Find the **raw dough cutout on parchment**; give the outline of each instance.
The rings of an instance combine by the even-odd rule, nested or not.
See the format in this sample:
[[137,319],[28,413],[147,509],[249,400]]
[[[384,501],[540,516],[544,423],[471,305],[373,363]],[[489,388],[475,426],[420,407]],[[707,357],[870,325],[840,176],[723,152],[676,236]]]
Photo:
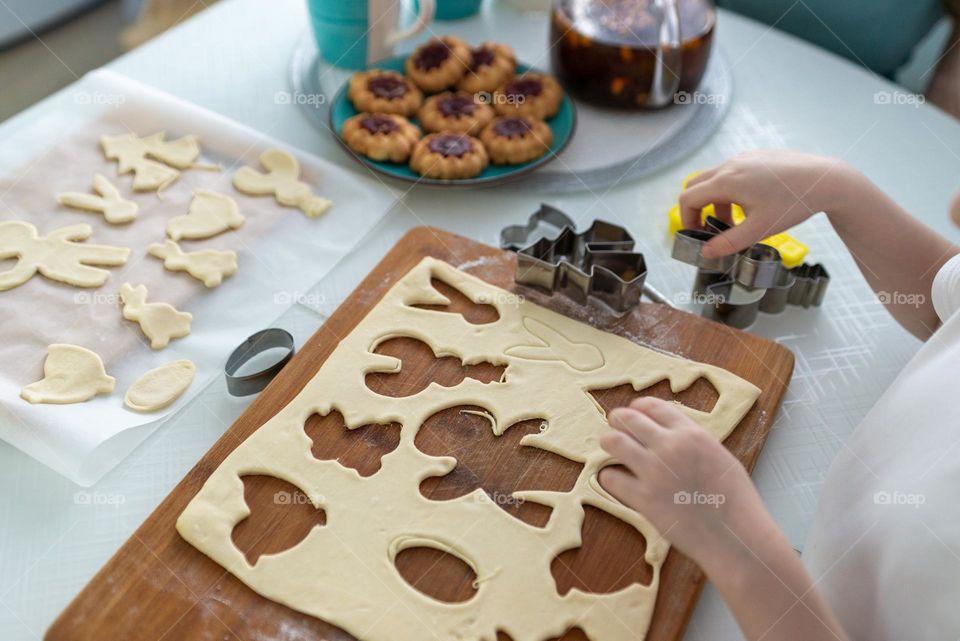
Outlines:
[[128,283],[124,283],[120,289],[120,297],[123,304],[123,310],[122,314],[125,319],[139,323],[144,334],[151,342],[151,348],[157,350],[165,348],[171,339],[187,336],[191,330],[192,314],[176,310],[172,305],[165,303],[146,303],[147,289],[143,284],[135,287]]
[[187,214],[174,217],[167,223],[166,232],[173,241],[184,239],[206,239],[217,235],[227,230],[239,228],[244,222],[245,218],[240,212],[236,202],[228,196],[213,191],[200,189],[194,192]]
[[200,154],[200,148],[197,136],[187,135],[175,140],[166,141],[164,132],[160,132],[142,138],[132,133],[116,135],[102,135],[100,141],[106,158],[118,161],[118,175],[134,173],[133,186],[134,191],[157,191],[166,187],[178,178],[181,170],[193,167]]
[[68,404],[87,401],[98,394],[109,394],[115,388],[115,379],[106,374],[102,360],[96,353],[79,346],[67,344],[53,344],[48,347],[48,351],[43,367],[44,376],[41,380],[26,386],[21,391],[21,397],[31,403]]
[[160,243],[152,243],[147,249],[149,254],[162,260],[166,269],[172,271],[184,271],[194,278],[204,283],[205,287],[212,288],[219,286],[224,278],[233,275],[237,270],[237,254],[230,250],[222,250],[207,249],[194,252],[184,252],[175,241],[167,239]]
[[119,266],[125,264],[131,250],[126,248],[77,242],[85,240],[92,235],[92,227],[85,224],[71,225],[57,229],[44,236],[39,236],[37,230],[32,224],[21,221],[0,221],[0,260],[14,258],[17,262],[11,269],[0,272],[0,292],[20,286],[38,273],[49,279],[78,287],[90,288],[102,286],[110,276],[110,271],[91,266]]
[[99,195],[76,192],[68,192],[57,195],[57,199],[59,203],[72,208],[103,214],[105,221],[111,224],[122,224],[131,222],[135,219],[138,211],[137,203],[124,199],[118,189],[101,174],[95,174],[92,183],[94,191]]
[[185,359],[164,364],[147,372],[130,385],[124,397],[124,403],[128,408],[142,412],[149,412],[159,410],[173,403],[189,386],[193,379],[196,369],[194,363]]
[[[641,390],[661,380],[706,378],[720,393],[711,413],[681,407],[719,440],[727,436],[752,407],[761,390],[725,370],[659,353],[520,299],[435,259],[425,258],[401,279],[337,346],[303,390],[233,451],[211,475],[177,520],[177,529],[184,538],[262,596],[328,622],[365,641],[421,641],[426,638],[494,640],[501,631],[515,641],[544,641],[577,626],[593,641],[634,641],[645,636],[658,592],[660,570],[670,547],[644,518],[613,500],[596,482],[597,472],[612,461],[596,444],[600,435],[610,428],[588,391],[628,383]],[[521,445],[541,449],[582,465],[568,493],[528,489],[513,494],[553,509],[543,527],[533,527],[488,500],[478,500],[483,490],[445,500],[430,500],[419,491],[424,480],[449,473],[457,463],[457,451],[428,454],[416,447],[417,431],[439,411],[466,406],[480,407],[492,433],[501,439],[513,425],[533,420],[545,422],[548,428],[519,434]],[[550,567],[555,557],[580,545],[585,506],[593,506],[631,525],[649,542],[643,554],[653,573],[651,581],[608,593],[585,592],[575,588],[560,596]],[[260,475],[281,479],[297,488],[329,517],[293,546],[278,553],[261,555],[253,565],[231,540],[231,533],[250,513],[241,476]],[[437,356],[454,356],[463,363],[506,362],[503,382],[485,383],[468,377],[453,387],[431,385],[411,396],[387,397],[376,393],[364,383],[368,371],[391,371],[396,359],[370,351],[388,337],[410,337],[426,343]],[[400,444],[381,459],[380,469],[367,477],[333,460],[321,460],[310,454],[314,441],[304,433],[304,421],[314,414],[327,415],[340,411],[346,426],[400,424]],[[464,603],[441,602],[413,588],[398,571],[397,555],[414,546],[449,552],[471,568],[476,576],[476,591]],[[439,303],[432,278],[448,283],[474,303],[495,304],[500,319],[487,324],[471,324],[461,315],[416,307]],[[594,347],[598,354],[579,348],[573,362],[542,358],[542,346],[560,341]],[[508,352],[519,344],[528,347],[515,356]]]
[[300,166],[295,157],[287,151],[280,149],[269,149],[260,154],[259,161],[268,172],[264,174],[248,166],[241,167],[234,176],[233,181],[235,188],[244,193],[255,195],[274,195],[279,204],[289,207],[298,207],[308,218],[315,218],[326,212],[332,205],[331,201],[314,194],[308,184],[300,180]]

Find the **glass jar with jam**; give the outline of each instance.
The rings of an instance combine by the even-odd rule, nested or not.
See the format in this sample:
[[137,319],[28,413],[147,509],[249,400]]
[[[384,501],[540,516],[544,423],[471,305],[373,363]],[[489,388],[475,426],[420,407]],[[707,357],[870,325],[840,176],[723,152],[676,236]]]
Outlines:
[[550,41],[553,70],[566,88],[583,100],[608,107],[629,108],[661,107],[680,102],[698,88],[709,59],[716,20],[716,11],[712,0],[557,0],[551,15]]

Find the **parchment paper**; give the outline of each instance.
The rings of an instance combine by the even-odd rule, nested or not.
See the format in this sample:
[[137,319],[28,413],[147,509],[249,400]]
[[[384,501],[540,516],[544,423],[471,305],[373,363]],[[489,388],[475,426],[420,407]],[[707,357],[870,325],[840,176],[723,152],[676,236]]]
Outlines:
[[[111,278],[99,289],[79,289],[36,276],[23,285],[0,294],[0,438],[81,485],[91,485],[121,460],[221,370],[228,353],[248,335],[268,325],[307,293],[389,209],[395,197],[386,186],[297,151],[305,180],[335,205],[324,217],[310,220],[297,209],[279,206],[272,197],[245,196],[231,187],[232,174],[244,163],[260,168],[256,157],[266,148],[282,145],[250,129],[111,72],[100,70],[85,77],[55,103],[43,105],[44,115],[21,127],[15,119],[0,129],[0,220],[23,220],[34,224],[41,235],[70,224],[87,223],[95,230],[87,242],[128,247],[133,251],[125,267],[111,269]],[[231,249],[238,253],[239,271],[212,291],[185,273],[165,271],[161,260],[146,254],[148,244],[163,240],[168,219],[186,213],[193,190],[203,188],[234,197],[246,219],[243,227],[206,240],[180,242],[185,252],[204,248]],[[142,136],[165,130],[169,138],[198,134],[205,163],[222,165],[223,171],[189,169],[161,194],[131,191],[132,175],[118,176],[116,163],[104,159],[98,137],[130,131]],[[114,394],[71,405],[31,405],[19,397],[21,387],[40,378],[48,344],[71,343],[96,351],[117,383]],[[138,325],[122,319],[117,290],[123,282],[147,285],[149,302],[167,302],[194,315],[191,334],[159,351],[151,350]],[[173,405],[157,413],[142,414],[124,408],[122,399],[127,387],[147,370],[180,357],[193,361],[199,370],[190,390]],[[101,173],[141,207],[136,220],[126,225],[107,225],[101,215],[67,208],[56,203],[56,194],[65,191],[89,192],[94,173]]]

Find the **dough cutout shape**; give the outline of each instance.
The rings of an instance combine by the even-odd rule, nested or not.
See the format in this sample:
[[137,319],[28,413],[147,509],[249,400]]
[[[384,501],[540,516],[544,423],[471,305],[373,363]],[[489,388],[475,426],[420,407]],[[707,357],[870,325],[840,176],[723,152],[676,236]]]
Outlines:
[[92,227],[86,224],[72,225],[56,229],[45,236],[39,236],[36,227],[24,221],[0,221],[0,260],[14,258],[18,261],[11,269],[0,272],[0,292],[22,285],[38,273],[49,279],[78,287],[89,288],[102,286],[110,276],[110,271],[92,266],[119,266],[125,264],[130,254],[129,248],[81,243],[92,235]]
[[506,354],[519,358],[544,361],[559,361],[578,371],[587,372],[601,368],[605,364],[602,352],[593,345],[586,343],[579,343],[569,339],[560,332],[543,322],[531,317],[525,317],[522,324],[528,335],[534,338],[533,344],[524,344],[507,348]]
[[147,249],[149,254],[162,260],[166,269],[172,271],[184,271],[194,278],[202,282],[206,287],[211,288],[219,286],[225,277],[233,275],[237,270],[237,256],[235,252],[228,250],[222,250],[207,249],[194,252],[184,252],[175,241],[167,239],[162,242],[149,245]]
[[252,195],[273,195],[282,206],[297,207],[309,218],[318,217],[326,212],[332,205],[331,201],[314,194],[308,184],[300,180],[300,167],[296,158],[284,149],[273,148],[265,151],[259,156],[260,164],[269,172],[265,174],[249,166],[242,167],[234,174],[233,183],[235,188],[244,193]]
[[120,297],[123,304],[123,317],[127,320],[137,322],[145,336],[151,341],[151,348],[155,350],[162,349],[168,345],[171,339],[187,336],[191,330],[192,314],[176,310],[172,305],[165,303],[147,303],[147,286],[139,285],[135,287],[128,283],[124,283],[120,289]]
[[118,189],[106,178],[100,174],[95,174],[92,182],[93,188],[97,195],[77,192],[67,192],[57,195],[58,202],[68,207],[102,214],[106,222],[113,224],[122,224],[131,222],[137,217],[138,207],[136,202],[124,199]]
[[244,217],[240,212],[236,202],[228,196],[215,192],[201,189],[194,192],[187,214],[175,217],[170,220],[166,228],[167,235],[174,241],[178,241],[182,239],[206,239],[217,235],[227,230],[239,228],[244,222]]
[[133,133],[101,136],[100,143],[106,158],[118,161],[118,174],[122,175],[130,173],[134,173],[133,186],[134,191],[158,191],[175,181],[180,175],[180,170],[192,167],[200,154],[198,138],[191,134],[175,140],[167,141],[164,131],[142,138]]
[[21,397],[30,403],[65,404],[84,402],[99,394],[110,394],[115,386],[115,379],[106,374],[103,362],[97,354],[80,346],[68,344],[53,344],[49,347],[43,367],[44,376],[41,380],[25,386],[21,391]]
[[170,362],[150,370],[144,374],[128,387],[123,401],[128,408],[141,412],[153,412],[168,406],[180,397],[190,385],[196,372],[196,366],[190,361],[185,359]]
[[[641,390],[662,379],[705,377],[721,394],[710,413],[680,407],[717,439],[727,438],[761,394],[756,386],[720,368],[660,353],[542,308],[432,258],[426,258],[404,275],[336,346],[316,373],[296,396],[240,444],[216,468],[177,519],[179,535],[261,596],[328,622],[365,641],[421,641],[426,638],[493,640],[500,630],[515,641],[545,641],[575,626],[596,641],[635,641],[646,636],[659,587],[659,576],[670,546],[644,517],[620,504],[599,486],[595,475],[612,461],[596,442],[610,428],[587,391],[627,382]],[[524,491],[524,498],[553,508],[545,528],[532,527],[478,496],[480,490],[452,500],[430,501],[417,490],[425,479],[451,470],[457,454],[439,458],[423,454],[414,443],[419,427],[438,410],[463,405],[484,407],[495,436],[527,418],[543,418],[550,428],[524,435],[520,442],[584,464],[570,492]],[[579,546],[585,505],[596,507],[633,526],[649,542],[643,556],[654,572],[649,585],[634,584],[613,593],[593,594],[574,589],[559,596],[550,568],[559,553]],[[231,530],[250,513],[241,478],[252,473],[280,478],[298,488],[329,516],[326,526],[313,529],[291,548],[251,564],[231,541]],[[508,363],[504,384],[486,385],[468,378],[453,387],[431,386],[414,396],[395,398],[379,396],[364,385],[365,372],[392,368],[395,360],[369,351],[385,335],[410,336],[427,343],[435,354],[456,356],[463,363],[499,361]],[[348,425],[399,423],[401,444],[382,458],[380,470],[366,478],[332,460],[319,460],[310,454],[313,443],[304,433],[304,419],[315,413],[327,415],[335,408]],[[438,603],[413,589],[390,562],[400,550],[423,545],[446,551],[467,562],[477,575],[477,591],[467,604]],[[602,354],[603,364],[590,371],[576,370],[560,360],[534,360],[506,354],[527,332],[523,319],[534,319],[576,344],[591,344]],[[415,308],[436,298],[430,278],[440,278],[474,301],[485,300],[496,305],[500,318],[494,323],[473,326],[459,315]]]
[[508,426],[498,435],[493,434],[490,411],[478,406],[454,406],[432,415],[418,429],[414,443],[419,451],[430,456],[457,460],[452,469],[427,478],[420,485],[420,493],[430,500],[439,501],[455,499],[480,489],[493,504],[535,528],[547,525],[552,508],[528,499],[528,491],[569,492],[574,486],[583,466],[582,462],[572,461],[541,448],[522,446],[524,436],[545,432],[550,426],[540,418],[533,418]]
[[[366,371],[365,383],[369,389],[381,396],[396,397],[406,397],[418,394],[431,385],[453,387],[468,378],[484,384],[494,384],[502,381],[505,374],[505,367],[502,363],[482,362],[465,364],[454,356],[436,354],[428,344],[418,338],[388,335],[373,346],[370,351],[381,358],[383,366]],[[421,376],[424,372],[429,373],[428,377]]]

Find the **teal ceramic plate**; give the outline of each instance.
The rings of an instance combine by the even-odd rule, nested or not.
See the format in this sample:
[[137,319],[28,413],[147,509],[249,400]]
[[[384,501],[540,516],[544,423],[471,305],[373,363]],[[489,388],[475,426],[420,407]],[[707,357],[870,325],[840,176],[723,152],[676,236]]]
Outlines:
[[[575,107],[571,99],[565,95],[559,111],[555,116],[547,121],[553,133],[553,143],[549,151],[539,158],[519,165],[495,166],[491,164],[480,174],[474,178],[455,180],[444,180],[425,178],[413,171],[405,164],[375,161],[353,151],[343,140],[341,136],[342,126],[346,120],[359,113],[353,106],[347,96],[348,83],[345,83],[333,98],[329,112],[330,128],[341,145],[358,161],[378,173],[407,182],[428,185],[450,187],[466,187],[497,184],[511,180],[526,174],[552,161],[568,144],[572,138],[576,127],[576,114]],[[395,71],[402,73],[405,57],[396,57],[376,64],[371,67]],[[531,69],[525,65],[518,65],[517,72],[522,73]]]

